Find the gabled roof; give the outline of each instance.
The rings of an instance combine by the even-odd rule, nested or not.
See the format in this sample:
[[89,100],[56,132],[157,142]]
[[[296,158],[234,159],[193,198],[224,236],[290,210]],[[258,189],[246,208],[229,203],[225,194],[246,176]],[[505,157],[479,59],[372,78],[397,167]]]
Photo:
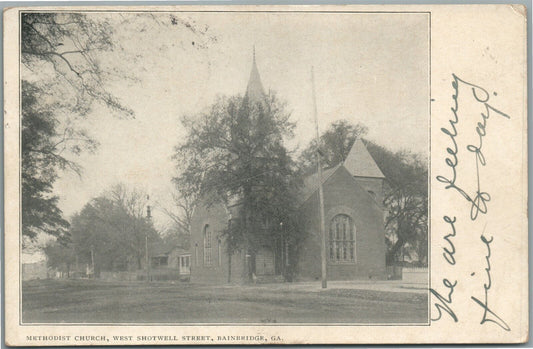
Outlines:
[[249,80],[246,91],[246,95],[250,102],[263,102],[266,95],[265,94],[256,63],[255,54],[255,47],[254,49],[253,58],[253,62]]
[[[303,178],[303,185],[300,192],[299,198],[302,203],[306,201],[319,187],[319,183],[318,172],[315,172]],[[322,184],[326,182],[329,177],[334,174],[337,170],[343,164],[339,164],[329,169],[324,169],[322,172]]]
[[154,242],[149,245],[149,253],[150,257],[161,257],[169,255],[172,251],[177,250],[178,254],[185,254],[189,252],[184,249],[180,247],[182,246],[171,245],[173,244],[167,244],[163,242]]
[[362,177],[385,178],[385,177],[368,151],[366,147],[359,137],[354,143],[345,161],[344,160],[344,165],[351,174],[356,177]]
[[[347,177],[352,181],[353,185],[357,187],[361,191],[362,195],[366,195],[377,208],[382,209],[384,208],[377,202],[375,198],[371,195],[364,189],[360,185],[357,180],[348,170],[342,163],[341,163],[333,167],[322,171],[322,184],[324,185],[335,173],[339,172],[344,172]],[[318,175],[316,172],[312,174],[307,176],[303,180],[304,184],[300,194],[299,201],[300,205],[304,204],[318,189],[319,186]]]

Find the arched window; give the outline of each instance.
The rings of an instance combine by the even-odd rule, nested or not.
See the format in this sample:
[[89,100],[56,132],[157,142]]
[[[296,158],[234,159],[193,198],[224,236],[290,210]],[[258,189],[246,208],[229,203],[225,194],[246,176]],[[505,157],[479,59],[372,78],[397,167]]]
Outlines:
[[212,260],[212,233],[208,224],[207,223],[204,227],[204,266],[211,266]]
[[329,260],[333,262],[355,262],[355,227],[351,218],[347,215],[343,214],[338,214],[331,221],[329,232]]
[[368,190],[368,192],[373,199],[377,201],[377,196],[375,192],[371,190]]

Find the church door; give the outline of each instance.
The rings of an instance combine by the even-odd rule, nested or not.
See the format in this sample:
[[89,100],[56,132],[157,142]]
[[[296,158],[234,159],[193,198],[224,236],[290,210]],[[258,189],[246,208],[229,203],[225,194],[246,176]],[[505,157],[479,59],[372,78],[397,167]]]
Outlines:
[[189,275],[190,273],[190,256],[188,255],[184,256],[182,256],[178,257],[179,269],[179,274],[182,275]]
[[274,275],[275,271],[274,254],[271,248],[261,247],[256,255],[255,261],[256,275]]

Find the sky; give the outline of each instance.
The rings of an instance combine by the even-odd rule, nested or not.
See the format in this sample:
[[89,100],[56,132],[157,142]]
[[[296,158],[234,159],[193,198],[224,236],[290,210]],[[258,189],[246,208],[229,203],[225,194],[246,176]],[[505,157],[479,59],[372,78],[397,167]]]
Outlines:
[[[157,206],[171,209],[172,177],[176,175],[175,163],[171,158],[174,147],[187,136],[179,123],[182,115],[195,115],[209,107],[218,96],[242,95],[245,91],[252,63],[252,52],[255,45],[257,65],[265,89],[275,91],[292,113],[291,120],[296,123],[295,138],[286,144],[292,149],[304,148],[315,134],[312,104],[311,67],[314,67],[319,127],[322,131],[333,121],[341,119],[364,124],[369,128],[367,138],[394,151],[404,149],[428,155],[429,97],[429,46],[428,18],[426,14],[396,14],[344,13],[340,14],[294,13],[156,13],[141,16],[132,13],[90,15],[108,19],[113,27],[113,36],[118,48],[97,57],[103,68],[124,72],[136,79],[109,79],[106,87],[136,114],[134,119],[117,118],[104,106],[96,105],[83,125],[100,144],[95,154],[85,153],[75,159],[83,168],[82,176],[67,172],[63,172],[53,188],[60,199],[59,206],[67,217],[78,211],[92,198],[119,182],[142,189],[150,194],[156,228],[163,229],[169,221]],[[170,24],[172,15],[178,25]]]

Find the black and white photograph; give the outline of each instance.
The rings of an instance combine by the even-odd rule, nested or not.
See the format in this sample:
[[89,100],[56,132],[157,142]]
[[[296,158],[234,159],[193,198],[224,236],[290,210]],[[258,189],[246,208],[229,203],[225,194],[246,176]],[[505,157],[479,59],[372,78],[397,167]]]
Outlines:
[[526,343],[530,334],[528,210],[528,103],[527,24],[532,12],[520,4],[433,5],[427,4],[369,5],[231,5],[130,6],[35,6],[4,8],[3,16],[3,247],[3,294],[5,346],[301,345]]
[[21,186],[20,259],[20,324],[420,324],[429,324],[429,193],[430,85],[429,14],[425,12],[350,12],[328,13],[180,11],[61,11],[24,11],[20,13],[20,181]]

